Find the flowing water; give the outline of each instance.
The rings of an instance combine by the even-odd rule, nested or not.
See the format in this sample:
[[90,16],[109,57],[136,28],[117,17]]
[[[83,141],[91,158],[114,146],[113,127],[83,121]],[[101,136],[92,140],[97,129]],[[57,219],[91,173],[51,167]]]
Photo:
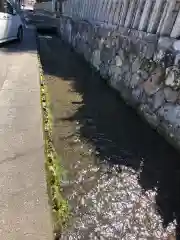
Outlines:
[[140,240],[173,239],[178,230],[180,207],[180,159],[178,153],[171,147],[154,131],[137,116],[135,112],[124,103],[116,92],[108,87],[104,80],[68,46],[56,36],[39,35],[40,54],[51,101],[51,109],[53,116],[53,138],[55,147],[61,158],[61,162],[66,172],[66,177],[61,184],[64,196],[68,199],[71,207],[72,215],[68,228],[63,232],[61,239],[65,240],[78,239],[91,240],[101,239]]

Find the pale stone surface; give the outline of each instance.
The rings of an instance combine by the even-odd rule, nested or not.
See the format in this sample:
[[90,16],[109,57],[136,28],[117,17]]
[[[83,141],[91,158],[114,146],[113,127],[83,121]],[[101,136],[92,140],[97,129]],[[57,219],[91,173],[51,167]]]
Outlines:
[[153,59],[154,61],[159,62],[162,60],[163,60],[163,59],[165,56],[165,51],[161,49],[159,51],[155,52]]
[[173,43],[173,47],[175,51],[180,51],[180,40],[178,40]]
[[176,105],[172,104],[168,103],[170,104],[167,104],[161,108],[159,109],[158,114],[162,117],[167,121],[172,124],[175,124],[180,125],[180,105]]
[[167,102],[169,102],[173,103],[177,100],[178,96],[179,92],[178,94],[178,91],[174,91],[173,89],[169,87],[165,87],[164,90],[165,98]]
[[144,89],[146,93],[146,94],[150,96],[154,94],[161,88],[161,84],[163,71],[161,68],[157,68],[150,77],[144,84]]
[[156,110],[162,106],[165,102],[165,95],[163,90],[161,89],[155,93],[152,98],[152,106],[153,110]]
[[92,58],[92,63],[95,68],[99,70],[99,66],[101,62],[100,59],[100,51],[99,50],[95,50],[93,53]]
[[143,81],[138,73],[134,73],[132,76],[130,83],[131,88],[135,88],[139,83]]
[[169,86],[175,89],[179,89],[180,87],[180,72],[179,67],[178,69],[175,65],[174,67],[170,67],[166,69],[166,77],[165,82],[166,86]]
[[117,67],[121,67],[123,63],[123,62],[120,56],[116,55],[115,60],[116,63],[115,63]]

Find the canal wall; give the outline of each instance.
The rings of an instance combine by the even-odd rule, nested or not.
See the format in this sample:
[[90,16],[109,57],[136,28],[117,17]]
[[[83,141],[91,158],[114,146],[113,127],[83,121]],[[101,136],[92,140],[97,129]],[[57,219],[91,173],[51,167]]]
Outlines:
[[[148,4],[149,1],[144,1],[148,6],[145,5],[139,17],[137,8],[131,21],[134,5],[123,6],[124,11],[118,19],[118,24],[114,24],[116,15],[114,15],[113,20],[103,21],[98,20],[89,13],[84,14],[84,11],[91,11],[79,4],[79,9],[83,11],[77,11],[77,3],[73,11],[71,7],[64,6],[64,13],[59,20],[59,31],[62,37],[72,45],[75,50],[79,53],[99,71],[102,77],[106,79],[110,86],[116,89],[127,103],[136,109],[139,114],[154,128],[168,140],[176,148],[180,149],[180,70],[179,66],[180,56],[180,42],[177,38],[179,37],[180,29],[176,27],[179,20],[179,5],[172,5],[168,1],[169,7],[164,6],[166,14],[162,12],[164,22],[158,16],[159,12],[156,5],[155,13]],[[103,19],[103,8],[102,7],[98,14],[93,13]],[[176,17],[171,14],[174,10],[173,6],[176,6]],[[148,15],[148,8],[155,17]],[[149,19],[154,20],[147,23],[147,14]],[[177,4],[179,1],[171,1]],[[163,1],[152,1],[158,3]],[[85,18],[89,14],[90,18]],[[108,19],[112,18],[108,14]],[[117,11],[116,7],[113,11]]]

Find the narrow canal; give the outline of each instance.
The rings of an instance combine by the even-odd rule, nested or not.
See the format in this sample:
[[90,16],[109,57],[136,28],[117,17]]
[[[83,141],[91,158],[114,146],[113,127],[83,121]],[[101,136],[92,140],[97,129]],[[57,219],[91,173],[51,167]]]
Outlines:
[[115,91],[109,88],[101,77],[92,70],[88,64],[82,59],[67,45],[57,37],[52,35],[38,35],[40,46],[40,54],[50,97],[51,109],[53,116],[53,138],[56,150],[61,157],[63,166],[66,171],[67,179],[62,183],[64,195],[69,201],[73,216],[68,227],[63,233],[61,239],[66,240],[76,239],[87,240],[105,239],[134,240],[171,240],[178,239],[178,226],[180,219],[180,157],[176,151],[163,140],[160,136],[138,117],[136,113],[123,102]]

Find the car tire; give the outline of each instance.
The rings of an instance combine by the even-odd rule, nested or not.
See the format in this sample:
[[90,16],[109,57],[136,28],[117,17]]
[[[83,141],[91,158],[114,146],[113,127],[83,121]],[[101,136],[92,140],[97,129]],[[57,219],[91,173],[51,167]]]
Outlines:
[[22,42],[23,40],[23,29],[21,25],[18,29],[17,36],[17,40],[18,42]]

